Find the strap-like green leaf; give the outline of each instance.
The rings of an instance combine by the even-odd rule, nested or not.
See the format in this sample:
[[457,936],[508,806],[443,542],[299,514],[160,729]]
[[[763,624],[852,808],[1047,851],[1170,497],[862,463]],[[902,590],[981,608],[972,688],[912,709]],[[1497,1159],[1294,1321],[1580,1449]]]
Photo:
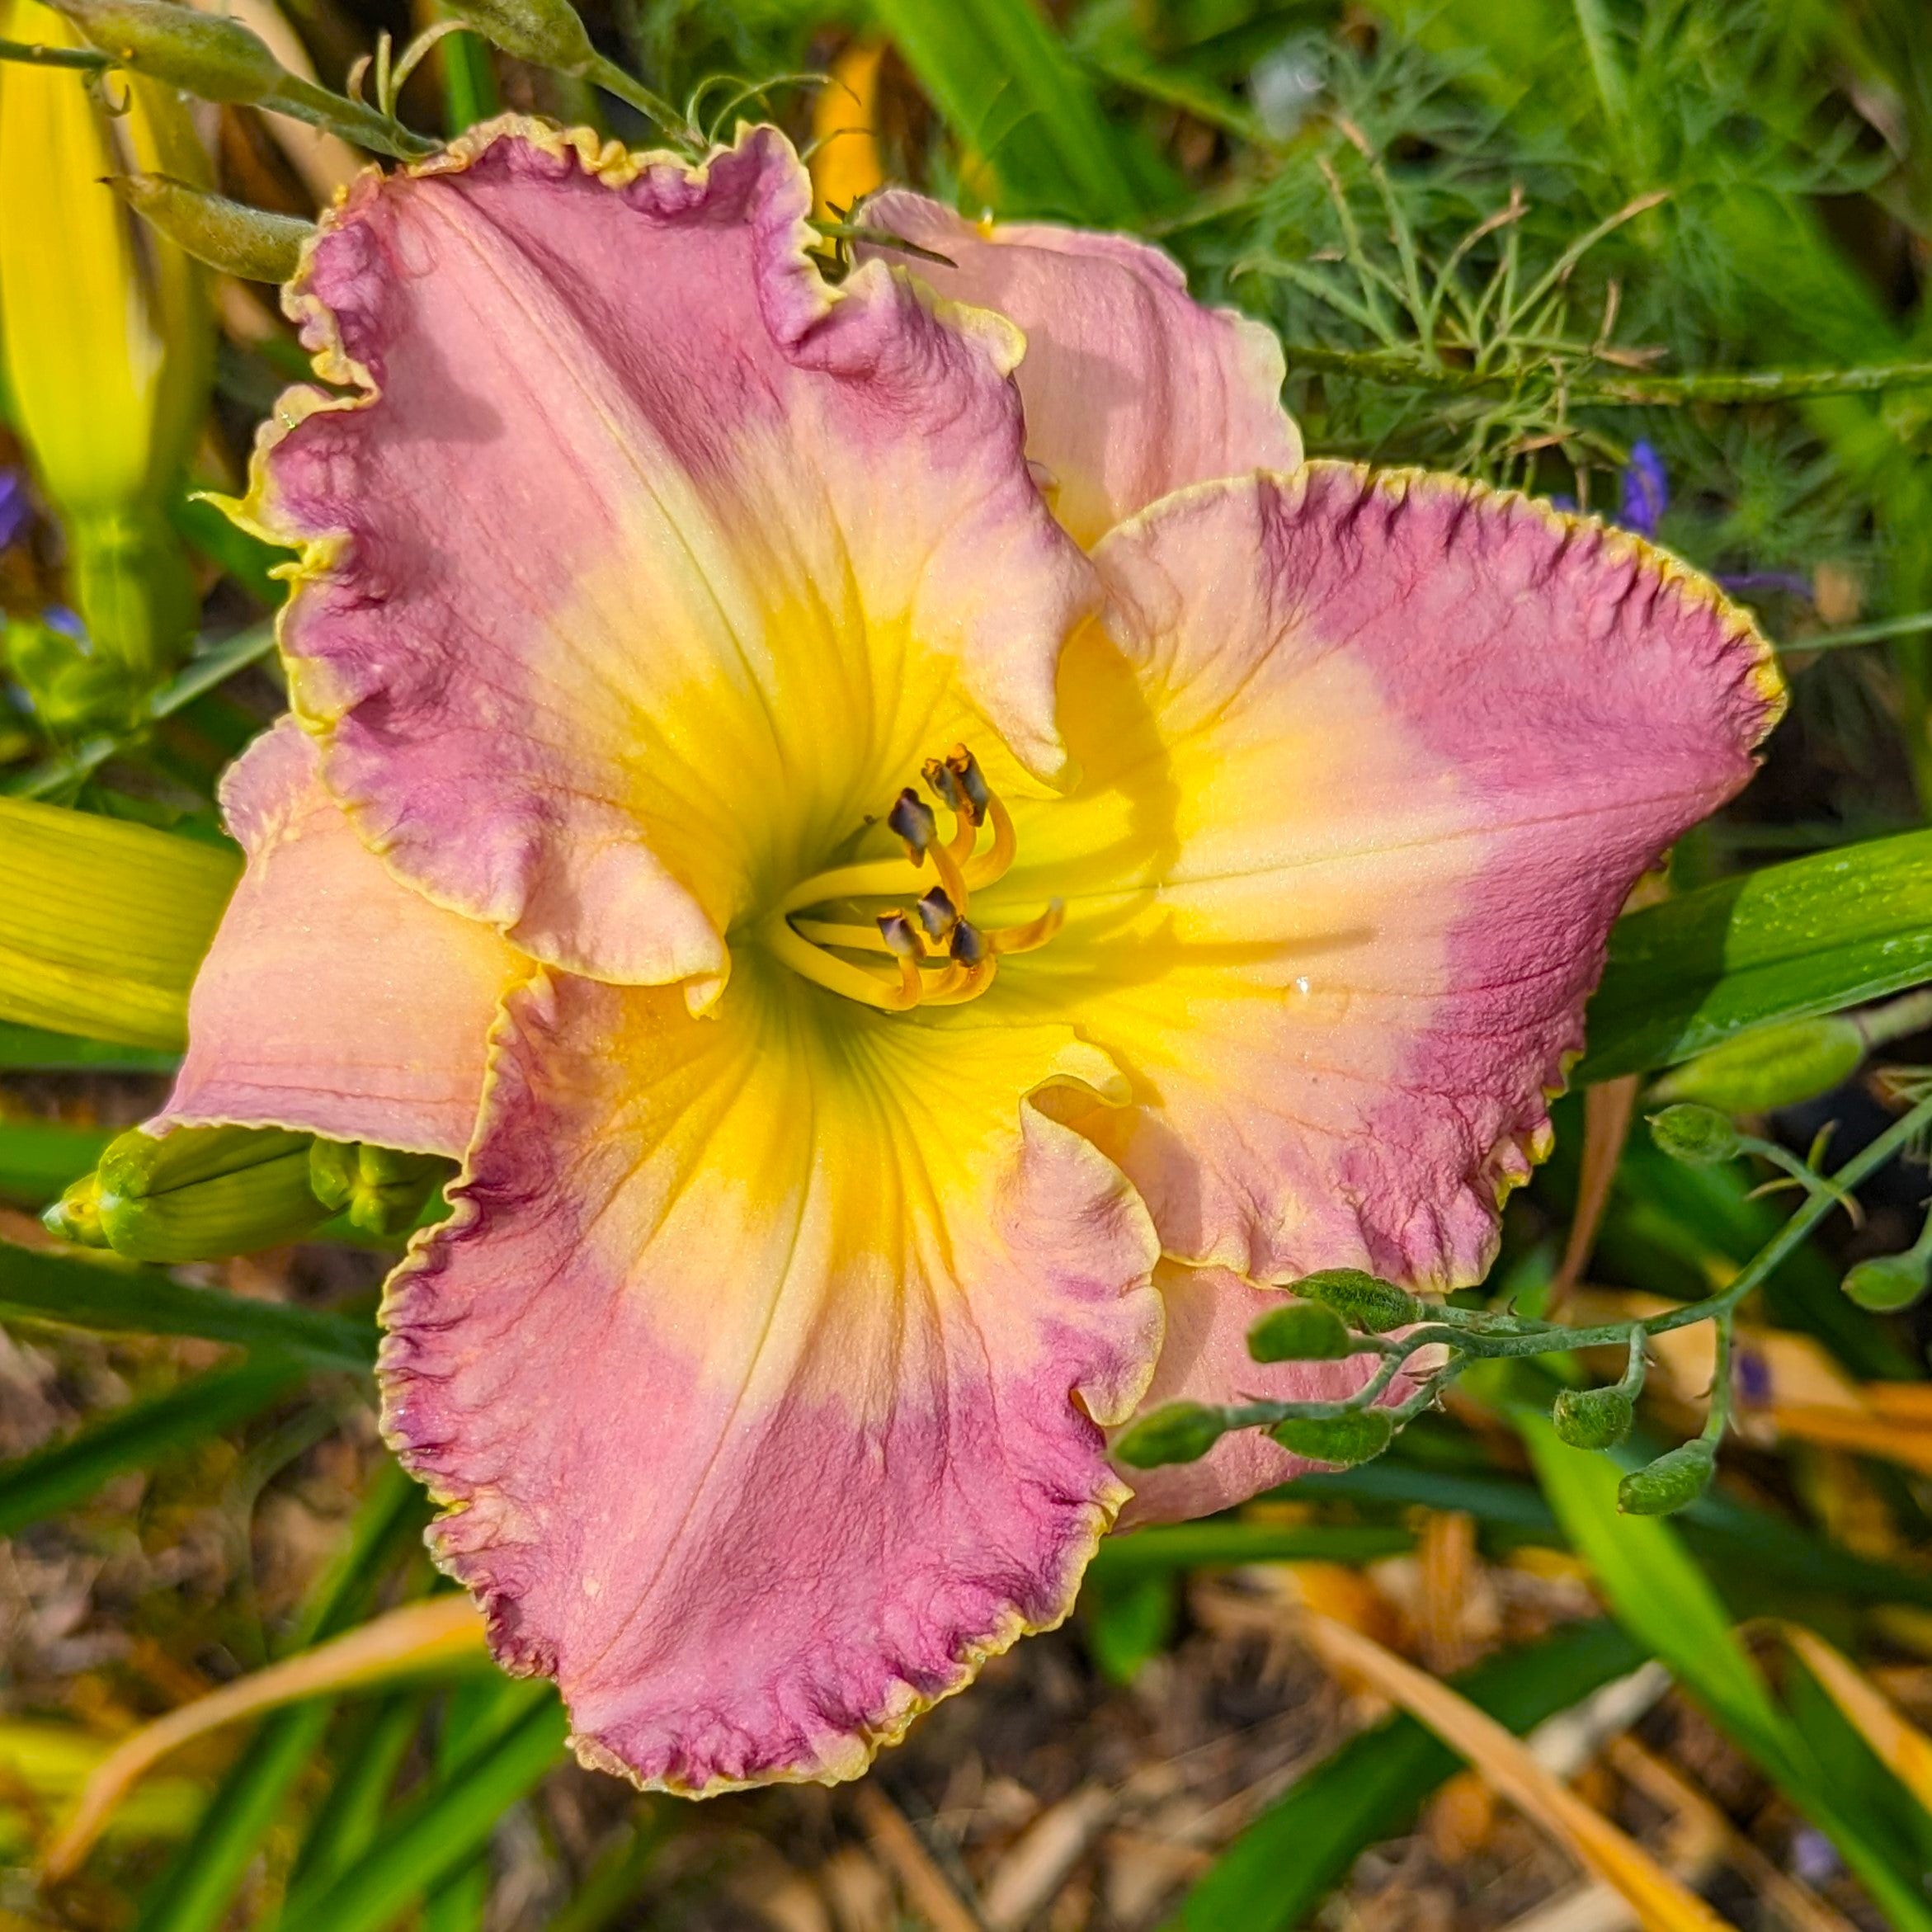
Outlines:
[[1624,917],[1612,932],[1606,973],[1588,1012],[1588,1050],[1574,1077],[1586,1082],[1676,1063],[1757,1025],[1844,1008],[1932,979],[1932,832],[1919,832],[1835,850],[1727,879]]

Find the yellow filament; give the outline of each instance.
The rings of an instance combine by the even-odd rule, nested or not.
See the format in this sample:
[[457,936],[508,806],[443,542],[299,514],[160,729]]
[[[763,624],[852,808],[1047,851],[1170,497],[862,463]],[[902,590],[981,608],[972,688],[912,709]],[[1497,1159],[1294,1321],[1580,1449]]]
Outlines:
[[775,917],[837,899],[873,897],[901,899],[917,895],[924,883],[918,868],[907,860],[887,860],[837,867],[810,877],[789,890],[775,909]]
[[1063,902],[1056,899],[1035,919],[1025,924],[988,931],[983,935],[992,953],[1009,955],[1032,951],[1047,944],[1064,923],[1065,912]]
[[[976,888],[990,885],[1001,878],[1010,868],[1016,852],[1016,835],[1012,819],[997,794],[991,794],[988,802],[988,814],[993,827],[993,841],[986,852],[970,860],[964,868],[964,884]],[[964,913],[964,907],[963,898],[959,907]]]
[[860,967],[844,961],[800,937],[781,916],[766,921],[762,935],[775,955],[804,978],[842,996],[887,1011],[904,1011],[920,1003],[922,991],[917,963],[909,959],[898,959],[899,976],[896,985]]
[[990,954],[976,966],[964,968],[955,963],[950,972],[924,989],[922,1005],[941,1006],[965,1003],[982,994],[991,983],[997,968],[997,957]]

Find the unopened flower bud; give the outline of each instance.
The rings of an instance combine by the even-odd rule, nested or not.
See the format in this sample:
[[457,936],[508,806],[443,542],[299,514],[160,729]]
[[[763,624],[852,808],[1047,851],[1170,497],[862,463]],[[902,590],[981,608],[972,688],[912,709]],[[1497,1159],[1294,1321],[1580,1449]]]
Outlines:
[[[86,647],[63,690],[71,700],[87,686],[97,700],[97,714],[45,720],[62,727],[125,726],[134,701],[177,660],[192,635],[198,602],[187,558],[166,513],[205,415],[215,334],[203,266],[169,240],[146,231],[103,181],[130,168],[204,185],[210,168],[186,104],[167,82],[136,71],[113,84],[126,110],[114,116],[73,71],[8,63],[0,80],[0,172],[7,204],[0,227],[0,351],[15,420],[36,480],[66,537],[69,601],[78,611]],[[87,29],[75,10],[105,8],[117,19],[123,0],[71,0],[59,14],[35,0],[0,0],[0,37],[72,48]],[[175,31],[219,32],[230,26],[182,6],[139,2]]]
[[1394,1435],[1394,1425],[1386,1409],[1366,1408],[1326,1419],[1288,1418],[1275,1425],[1268,1433],[1278,1445],[1297,1455],[1322,1463],[1350,1467],[1374,1458],[1388,1448]]
[[1653,1141],[1662,1152],[1680,1161],[1696,1166],[1716,1165],[1735,1157],[1741,1150],[1742,1138],[1730,1119],[1708,1106],[1685,1103],[1670,1105],[1649,1119]]
[[300,1238],[325,1221],[329,1211],[309,1188],[309,1137],[276,1129],[182,1127],[158,1136],[135,1129],[110,1144],[97,1169],[98,1219],[108,1246],[132,1259],[168,1264],[222,1258]]
[[258,210],[165,175],[133,173],[112,177],[111,186],[147,221],[194,258],[239,279],[278,284],[289,280],[295,272],[302,246],[316,231],[313,222]]
[[1565,1389],[1556,1397],[1553,1413],[1553,1425],[1559,1438],[1572,1447],[1590,1450],[1606,1450],[1624,1440],[1633,1424],[1633,1405],[1627,1394],[1614,1385],[1581,1390]]
[[1652,1089],[1656,1099],[1701,1103],[1727,1114],[1762,1113],[1806,1100],[1834,1089],[1854,1073],[1867,1053],[1866,1037],[1857,1022],[1841,1015],[1828,1015],[1759,1029],[1739,1036],[1670,1071]]
[[1846,1297],[1858,1306],[1873,1312],[1892,1312],[1910,1307],[1922,1298],[1927,1285],[1928,1257],[1909,1252],[1873,1258],[1857,1263],[1844,1276],[1840,1286]]
[[24,800],[0,799],[0,1019],[127,1044],[178,1049],[185,1044],[186,994],[240,870],[238,859],[219,847],[106,817]]
[[43,1226],[59,1237],[78,1246],[104,1249],[109,1245],[100,1219],[98,1175],[92,1171],[69,1185],[55,1204],[47,1209],[41,1216]]
[[582,76],[596,60],[596,53],[580,16],[567,0],[444,0],[444,12],[464,22],[502,50],[512,57],[568,75]]
[[1248,1353],[1256,1361],[1264,1363],[1341,1359],[1354,1352],[1357,1341],[1332,1308],[1319,1302],[1289,1302],[1266,1313],[1250,1328],[1247,1339]]
[[165,0],[46,0],[92,45],[118,64],[214,102],[257,103],[274,95],[285,72],[262,39],[238,21]]
[[1679,1445],[1644,1468],[1623,1477],[1618,1489],[1618,1509],[1623,1513],[1642,1516],[1670,1514],[1694,1501],[1710,1485],[1715,1469],[1715,1447],[1703,1438],[1694,1438]]
[[1173,1402],[1162,1406],[1133,1424],[1112,1445],[1114,1457],[1132,1467],[1143,1468],[1195,1461],[1213,1448],[1226,1430],[1218,1411],[1190,1402]]
[[1321,1271],[1288,1284],[1293,1294],[1326,1304],[1347,1322],[1366,1332],[1382,1333],[1424,1317],[1426,1312],[1422,1304],[1395,1285],[1356,1269],[1336,1269]]
[[346,1143],[318,1139],[309,1149],[309,1185],[317,1197],[330,1211],[344,1214],[352,1226],[373,1237],[387,1240],[408,1233],[417,1223],[436,1185],[451,1171],[450,1162],[438,1157],[407,1153],[366,1143]]

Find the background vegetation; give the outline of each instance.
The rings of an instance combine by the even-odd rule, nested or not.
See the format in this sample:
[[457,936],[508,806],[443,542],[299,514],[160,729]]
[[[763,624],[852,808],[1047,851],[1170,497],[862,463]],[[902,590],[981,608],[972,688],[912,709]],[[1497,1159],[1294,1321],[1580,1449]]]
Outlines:
[[[1606,1457],[1557,1440],[1552,1401],[1622,1373],[1614,1351],[1483,1363],[1380,1458],[1212,1520],[1110,1542],[1066,1632],[1022,1646],[855,1788],[653,1801],[566,1765],[554,1696],[496,1675],[464,1637],[420,1549],[425,1506],[376,1440],[369,1374],[375,1288],[399,1237],[374,1176],[267,1228],[317,1239],[162,1269],[55,1242],[37,1219],[165,1090],[189,978],[237,867],[211,803],[219,770],[281,705],[270,643],[274,560],[192,493],[234,486],[252,430],[302,359],[260,285],[203,276],[81,177],[55,181],[49,135],[0,68],[0,599],[7,624],[0,720],[0,1922],[168,1932],[771,1926],[781,1932],[1450,1926],[1932,1926],[1932,1411],[1923,1227],[1932,879],[1932,23],[1917,0],[620,0],[587,16],[601,64],[560,73],[455,33],[359,114],[300,96],[195,111],[183,172],[253,207],[306,219],[356,155],[518,105],[643,140],[653,101],[709,127],[769,112],[816,151],[829,222],[875,167],[976,206],[1133,229],[1171,248],[1204,294],[1264,317],[1289,345],[1290,398],[1312,452],[1431,465],[1562,496],[1647,530],[1752,602],[1784,653],[1794,701],[1760,779],[1623,922],[1553,1159],[1509,1210],[1503,1261],[1468,1307],[1609,1326],[1730,1291],[1739,1317],[1714,1424],[1729,1428],[1717,1481],[1672,1517],[1619,1515],[1617,1477],[1706,1427],[1716,1356],[1708,1325],[1661,1335],[1633,1437]],[[377,0],[233,0],[282,62],[328,87],[439,18]],[[171,366],[169,402],[115,404],[85,357],[126,288]],[[85,49],[37,0],[13,0],[0,36],[70,50],[77,114],[125,97],[121,143],[167,116],[120,76],[90,83]],[[1656,1082],[1735,1119],[1744,1138],[1684,1162],[1642,1127]],[[113,1246],[163,1261],[196,1251],[163,1176]],[[120,1783],[158,1720],[227,1688],[213,1722]],[[100,234],[125,285],[61,279]],[[1852,1213],[1805,1162],[1854,1171]],[[104,1830],[85,1848],[73,1826],[83,1788]]]

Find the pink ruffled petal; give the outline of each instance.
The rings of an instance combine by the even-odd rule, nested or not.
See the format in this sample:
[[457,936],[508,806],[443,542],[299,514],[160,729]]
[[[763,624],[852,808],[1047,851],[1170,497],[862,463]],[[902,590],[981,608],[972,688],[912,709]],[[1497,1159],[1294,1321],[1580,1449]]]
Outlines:
[[[1193,1268],[1163,1261],[1154,1274],[1166,1311],[1166,1331],[1156,1374],[1141,1405],[1143,1414],[1166,1402],[1184,1400],[1218,1406],[1251,1400],[1326,1402],[1345,1400],[1368,1380],[1379,1364],[1374,1356],[1336,1361],[1259,1364],[1248,1353],[1246,1337],[1256,1322],[1283,1301],[1279,1292],[1260,1289],[1223,1270]],[[1119,1518],[1120,1529],[1213,1514],[1321,1466],[1281,1449],[1258,1428],[1231,1431],[1199,1461],[1131,1472],[1134,1495]]]
[[1062,523],[1084,545],[1177,488],[1261,468],[1289,471],[1301,461],[1301,437],[1279,400],[1285,365],[1273,332],[1231,309],[1207,309],[1188,297],[1183,271],[1164,252],[1125,236],[1041,224],[975,223],[908,191],[888,190],[865,204],[864,222],[951,258],[951,268],[917,259],[912,268],[946,296],[998,311],[1020,327],[1028,344],[1017,377],[1027,417],[1027,445]]
[[254,742],[224,777],[222,800],[229,826],[247,854],[247,866],[191,991],[188,1049],[161,1124],[275,1125],[409,1151],[459,1156],[468,1143],[479,1100],[488,1030],[497,1000],[529,967],[495,932],[437,907],[393,878],[364,846],[318,780],[315,747],[290,719]]
[[945,1034],[838,1002],[774,966],[746,962],[709,1016],[692,1019],[675,992],[541,976],[507,1002],[485,1111],[451,1220],[394,1277],[384,1311],[385,1428],[406,1461],[453,1510],[434,1532],[438,1560],[479,1595],[506,1666],[555,1675],[570,1706],[580,1757],[646,1784],[697,1793],[765,1780],[845,1778],[1016,1636],[1064,1616],[1086,1561],[1126,1491],[1106,1463],[1100,1428],[1132,1412],[1159,1343],[1152,1228],[1118,1171],[1027,1100],[1042,1082],[1114,1081],[1110,1067],[1059,1026],[1006,1030],[964,1063]]
[[1071,1015],[1131,1074],[1138,1105],[1086,1124],[1144,1193],[1171,1256],[1270,1282],[1348,1265],[1439,1289],[1479,1280],[1492,1257],[1501,1198],[1548,1147],[1547,1101],[1583,1040],[1582,1007],[1600,972],[1607,931],[1633,884],[1681,832],[1740,789],[1783,699],[1767,649],[1745,615],[1670,558],[1619,532],[1472,484],[1317,463],[1293,478],[1245,480],[1185,492],[1112,535],[1096,553],[1112,598],[1106,620],[1068,653],[1062,713],[1088,782],[1065,804],[1024,810],[1018,867],[1000,889],[1016,908],[1064,893],[1066,927],[1046,950],[1016,962],[965,1025],[1011,1013]]
[[886,799],[933,715],[965,705],[1044,778],[1063,761],[1053,719],[1053,667],[1067,626],[1094,599],[1091,571],[1043,507],[1025,469],[1011,326],[975,310],[950,321],[907,280],[874,264],[830,288],[807,256],[809,182],[781,134],[758,129],[697,170],[527,123],[494,122],[419,167],[362,179],[324,224],[289,298],[323,374],[358,392],[346,399],[295,391],[263,441],[247,515],[259,529],[304,546],[304,571],[282,632],[297,712],[323,738],[325,778],[371,846],[436,900],[494,926],[533,956],[614,982],[718,981],[728,967],[723,933],[770,885]]

